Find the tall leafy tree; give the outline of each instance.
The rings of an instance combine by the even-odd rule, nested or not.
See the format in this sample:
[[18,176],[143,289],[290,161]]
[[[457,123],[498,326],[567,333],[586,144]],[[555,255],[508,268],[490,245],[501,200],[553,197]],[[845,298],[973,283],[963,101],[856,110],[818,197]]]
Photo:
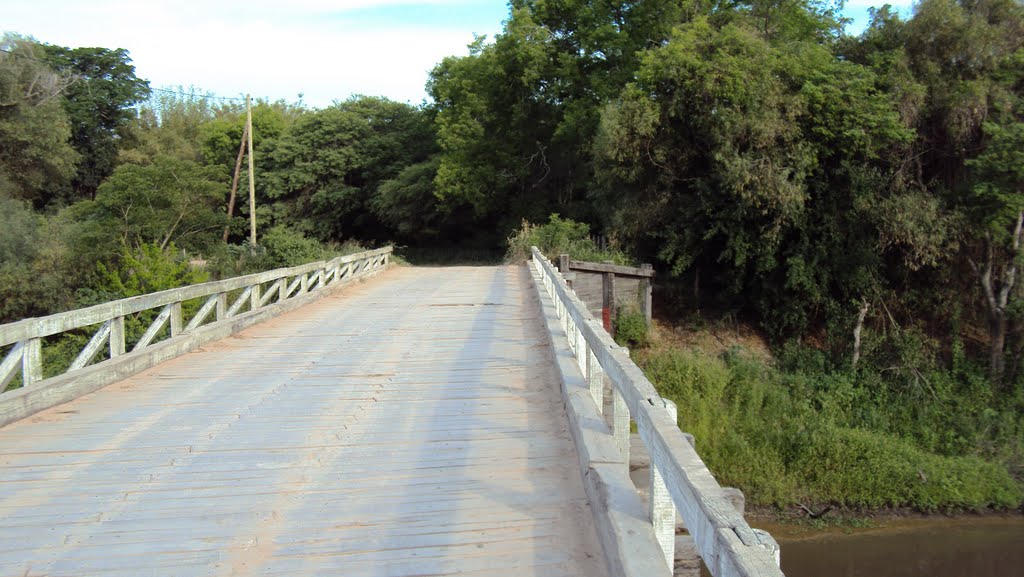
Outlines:
[[149,94],[148,82],[137,77],[127,50],[100,48],[70,48],[43,44],[43,50],[51,67],[61,73],[73,75],[76,80],[64,94],[64,106],[71,123],[71,142],[81,158],[73,184],[76,198],[94,198],[97,190],[102,181],[113,172],[117,162],[118,150],[135,115],[133,107],[144,100]]
[[523,217],[537,221],[553,212],[584,218],[592,216],[585,196],[592,180],[593,162],[591,143],[598,127],[600,107],[635,75],[641,50],[661,44],[684,12],[678,2],[655,0],[648,2],[561,0],[540,1],[515,0],[503,30],[490,45],[480,38],[470,46],[470,56],[446,59],[432,71],[429,88],[438,108],[437,125],[442,154],[437,179],[437,193],[444,199],[470,203],[480,216],[506,231],[516,228]]
[[866,67],[838,60],[828,49],[813,41],[773,43],[761,31],[739,20],[719,25],[712,19],[701,17],[678,27],[665,45],[647,51],[637,77],[604,112],[597,143],[599,185],[594,190],[595,199],[614,215],[613,227],[640,249],[654,251],[678,273],[705,274],[705,284],[754,305],[774,334],[798,334],[825,320],[834,304],[858,299],[876,288],[885,272],[870,211],[890,193],[883,156],[901,150],[912,136],[902,125],[894,103],[878,89],[875,75]]
[[0,56],[0,194],[30,201],[40,209],[53,199],[55,192],[68,187],[80,156],[68,144],[70,125],[66,114],[61,105],[62,98],[75,82],[73,76],[52,71],[42,60],[42,50],[32,41],[9,34],[2,37]]
[[272,223],[291,223],[299,230],[324,240],[341,240],[354,237],[367,239],[384,238],[389,234],[374,212],[371,200],[383,182],[398,176],[404,168],[427,161],[434,150],[431,123],[423,112],[411,106],[381,98],[357,96],[329,107],[302,115],[287,132],[265,145],[256,176],[256,184],[262,201],[269,201]]
[[963,254],[949,265],[952,271],[961,266],[974,273],[974,289],[989,329],[989,366],[994,380],[1002,381],[1009,325],[1022,322],[1016,306],[1020,289],[1016,274],[1021,241],[1018,225],[1021,216],[1020,177],[1012,150],[1021,145],[1019,127],[1024,114],[1024,6],[1013,0],[924,0],[916,6],[913,18],[905,23],[893,19],[885,23],[887,36],[896,40],[895,53],[906,56],[906,66],[925,91],[912,122],[919,135],[911,155],[916,186],[932,193],[946,208],[961,217]]
[[163,251],[173,244],[181,248],[196,251],[207,249],[218,241],[224,221],[222,202],[225,181],[216,169],[201,166],[191,161],[162,156],[145,165],[123,164],[100,186],[95,200],[80,201],[68,209],[74,219],[82,224],[79,242],[87,250],[100,251],[100,258],[115,256],[125,246],[135,251],[144,245],[152,245]]

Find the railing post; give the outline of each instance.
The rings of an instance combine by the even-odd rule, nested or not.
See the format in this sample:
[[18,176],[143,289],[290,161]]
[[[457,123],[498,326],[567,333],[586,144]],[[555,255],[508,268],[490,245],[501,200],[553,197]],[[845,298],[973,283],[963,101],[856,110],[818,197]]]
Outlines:
[[288,286],[288,277],[282,277],[278,282],[278,296],[277,298],[278,302],[283,302],[286,298],[286,293]]
[[109,337],[109,347],[110,359],[124,354],[126,349],[125,334],[125,320],[123,316],[119,316],[112,319]]
[[221,292],[217,294],[216,309],[216,317],[217,321],[225,320],[228,307],[228,296],[227,292]]
[[586,350],[587,354],[586,359],[586,371],[587,379],[591,393],[599,412],[603,414],[604,410],[604,371],[590,346],[586,346]]
[[301,273],[301,279],[299,291],[299,294],[303,294],[309,291],[309,277],[307,273]]
[[42,343],[41,338],[31,338],[26,341],[26,347],[22,361],[23,382],[23,386],[27,386],[37,381],[42,380]]
[[169,319],[170,329],[170,335],[172,338],[178,335],[182,332],[183,317],[182,319],[182,303],[179,301],[170,304],[170,315]]
[[[662,476],[653,457],[650,466],[649,505],[649,513],[654,529],[655,534],[664,553],[666,562],[671,570],[674,563],[676,509]],[[661,399],[664,403],[664,408],[669,415],[673,423],[677,422],[678,409],[675,403],[667,399]]]
[[628,408],[622,395],[613,384],[612,389],[612,425],[614,438],[626,463],[628,468],[630,448],[629,442],[630,428],[630,416]]
[[604,328],[610,335],[614,335],[613,328],[613,320],[616,314],[615,307],[615,275],[611,272],[605,272],[603,276],[602,307],[602,317]]
[[250,295],[250,311],[254,311],[260,308],[260,299],[261,287],[259,283],[252,285]]
[[[642,307],[647,325],[650,326],[652,319],[652,279],[649,275],[641,279],[641,289]],[[641,270],[652,272],[654,267],[650,264],[645,263],[640,266]]]
[[572,289],[572,281],[567,278],[566,277],[570,271],[570,259],[568,254],[563,254],[559,256],[559,270],[565,279],[566,278],[566,283],[569,288]]
[[577,341],[576,350],[577,363],[583,373],[586,374],[587,368],[588,358],[590,354],[589,348],[587,344],[581,327],[577,325],[576,328],[576,337]]

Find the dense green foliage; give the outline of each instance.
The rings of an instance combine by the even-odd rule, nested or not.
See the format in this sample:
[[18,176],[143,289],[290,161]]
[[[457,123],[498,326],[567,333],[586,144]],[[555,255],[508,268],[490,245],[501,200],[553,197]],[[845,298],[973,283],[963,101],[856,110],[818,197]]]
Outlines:
[[651,350],[634,355],[662,394],[678,403],[680,423],[696,437],[699,452],[720,482],[742,487],[754,504],[831,503],[858,508],[911,507],[923,510],[1014,508],[1024,499],[1024,487],[1012,477],[1003,463],[1020,460],[1024,430],[1024,397],[995,410],[986,403],[984,379],[973,373],[934,371],[921,376],[928,389],[909,390],[885,382],[885,374],[873,368],[863,368],[857,374],[842,370],[823,372],[812,363],[792,363],[785,372],[772,368],[736,349],[720,358],[697,351]]
[[[845,34],[837,5],[822,0],[717,2],[658,0],[513,0],[502,33],[472,42],[467,55],[447,57],[431,71],[427,87],[433,102],[417,107],[369,96],[353,96],[322,109],[258,100],[253,107],[256,208],[249,205],[247,171],[240,171],[234,204],[228,205],[246,118],[244,106],[189,90],[151,93],[123,48],[66,48],[8,34],[0,49],[0,323],[196,280],[317,259],[344,249],[345,242],[396,243],[409,255],[486,261],[507,245],[512,259],[524,259],[530,246],[580,259],[655,263],[659,282],[674,285],[682,312],[737,317],[763,331],[784,362],[772,369],[693,356],[650,361],[650,368],[667,388],[701,396],[688,418],[697,423],[735,418],[737,433],[700,432],[720,473],[768,503],[804,499],[866,505],[910,504],[924,508],[1013,504],[1021,495],[1005,474],[1022,475],[1021,416],[1024,378],[1024,127],[1024,7],[1019,0],[920,0],[907,20],[883,6],[862,35]],[[646,333],[629,310],[620,312],[619,338],[633,348],[644,345]],[[825,464],[840,461],[879,472],[844,476]],[[256,210],[257,244],[247,241],[251,211]],[[596,249],[590,234],[610,240],[611,252]],[[908,471],[930,481],[907,485]]]
[[560,218],[558,214],[551,214],[548,222],[542,225],[534,224],[524,220],[521,225],[507,240],[506,262],[521,262],[531,258],[531,247],[536,247],[544,254],[554,258],[566,253],[576,260],[596,262],[612,261],[618,264],[634,264],[625,253],[613,247],[601,249],[591,239],[589,226],[584,223],[577,222]]
[[79,154],[77,172],[74,182],[74,198],[92,198],[101,182],[112,173],[116,164],[119,140],[124,138],[128,127],[135,117],[133,106],[143,101],[149,94],[148,82],[136,77],[126,49],[87,48],[72,49],[51,45],[42,45],[46,60],[55,72],[67,74],[74,79],[63,93],[62,101],[71,125],[71,143]]

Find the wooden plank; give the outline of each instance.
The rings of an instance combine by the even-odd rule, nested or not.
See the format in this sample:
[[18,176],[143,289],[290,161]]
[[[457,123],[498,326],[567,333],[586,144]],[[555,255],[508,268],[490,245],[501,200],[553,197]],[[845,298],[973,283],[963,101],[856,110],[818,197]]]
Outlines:
[[[548,340],[554,351],[567,415],[578,455],[580,470],[604,552],[606,565],[612,574],[624,577],[671,575],[670,566],[662,561],[661,550],[651,525],[644,521],[640,500],[628,475],[628,455],[624,456],[617,446],[590,391],[590,385],[570,351],[570,345],[575,338],[568,338],[558,318],[556,302],[535,282],[548,332]],[[583,347],[579,352],[591,356]],[[566,319],[570,317],[567,310],[563,309]]]
[[264,292],[255,308],[258,308],[266,305],[281,289],[282,284],[285,280],[279,279],[272,284],[268,290]]
[[569,263],[570,270],[578,270],[590,272],[609,273],[621,276],[628,276],[650,278],[656,275],[652,269],[639,268],[605,263],[596,263],[572,260]]
[[[225,322],[205,325],[122,358],[151,354],[226,325],[307,299],[318,301],[89,395],[0,429],[0,518],[0,574],[103,575],[413,575],[607,575],[550,359],[524,268],[401,269],[367,283],[338,283]],[[76,386],[98,372],[98,364],[66,378]]]
[[[652,293],[652,283],[651,278],[646,278],[641,281],[641,308],[645,316],[646,323],[650,326],[652,321],[653,304]],[[645,263],[641,265],[641,269],[647,271],[651,271],[653,277],[653,265]]]

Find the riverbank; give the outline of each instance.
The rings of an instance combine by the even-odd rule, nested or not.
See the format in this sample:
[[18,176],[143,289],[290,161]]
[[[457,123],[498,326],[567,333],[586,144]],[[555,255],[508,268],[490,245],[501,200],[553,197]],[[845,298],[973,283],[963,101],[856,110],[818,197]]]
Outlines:
[[907,508],[874,510],[839,510],[831,509],[823,515],[813,518],[801,509],[793,508],[782,510],[772,507],[748,506],[745,511],[745,517],[752,526],[768,530],[772,535],[789,540],[804,539],[816,539],[831,535],[846,535],[877,531],[905,530],[946,525],[969,526],[1013,526],[1024,524],[1024,510],[1007,511],[985,510],[967,513],[946,514],[921,512]]
[[806,358],[825,355],[807,347],[783,352],[789,359],[777,359],[755,335],[738,332],[738,340],[706,330],[681,330],[657,323],[643,341],[629,340],[634,358],[663,395],[677,402],[681,426],[695,436],[699,452],[721,484],[742,488],[751,506],[793,511],[803,506],[816,513],[828,506],[851,511],[914,511],[932,513],[1017,510],[1024,499],[1024,486],[1014,472],[1020,472],[1022,418],[1015,399],[980,397],[969,372],[932,372],[919,377],[929,385],[916,390],[865,363],[856,372],[830,366],[820,358],[810,362]]

